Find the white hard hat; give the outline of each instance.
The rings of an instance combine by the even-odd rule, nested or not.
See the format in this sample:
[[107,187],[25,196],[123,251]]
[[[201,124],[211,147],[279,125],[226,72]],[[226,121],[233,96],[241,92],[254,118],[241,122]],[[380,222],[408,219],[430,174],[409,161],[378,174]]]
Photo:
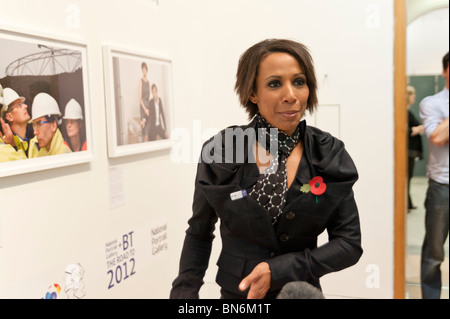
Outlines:
[[46,93],[40,93],[35,96],[32,105],[32,119],[29,121],[33,121],[38,118],[45,116],[49,116],[54,115],[61,116],[60,110],[58,105],[56,101],[53,97]]
[[64,119],[83,119],[82,109],[80,105],[76,100],[72,99],[67,103],[65,110]]
[[5,88],[4,90],[3,88],[3,93],[1,101],[1,104],[3,104],[2,109],[5,111],[7,111],[8,106],[15,101],[20,99],[22,103],[26,100],[25,99],[24,97],[20,97],[13,89],[9,88]]

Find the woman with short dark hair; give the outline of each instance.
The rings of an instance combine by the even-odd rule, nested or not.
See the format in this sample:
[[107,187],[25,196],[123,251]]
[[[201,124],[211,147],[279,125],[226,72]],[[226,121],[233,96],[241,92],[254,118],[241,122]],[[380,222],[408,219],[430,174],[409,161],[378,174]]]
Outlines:
[[[221,288],[222,298],[276,298],[283,286],[290,282],[303,281],[320,289],[319,278],[328,273],[341,270],[356,263],[362,254],[359,216],[352,189],[358,177],[357,171],[342,142],[317,128],[307,126],[303,118],[306,110],[313,111],[317,105],[317,87],[312,59],[306,47],[296,41],[272,39],[263,41],[249,48],[240,59],[237,74],[236,91],[251,120],[248,125],[229,127],[204,144],[196,178],[192,217],[189,221],[181,257],[179,274],[173,283],[171,298],[197,298],[209,260],[216,221],[220,218],[220,232],[222,240],[222,250],[217,264],[219,268],[216,281]],[[329,242],[318,248],[317,238],[326,229],[328,233]]]

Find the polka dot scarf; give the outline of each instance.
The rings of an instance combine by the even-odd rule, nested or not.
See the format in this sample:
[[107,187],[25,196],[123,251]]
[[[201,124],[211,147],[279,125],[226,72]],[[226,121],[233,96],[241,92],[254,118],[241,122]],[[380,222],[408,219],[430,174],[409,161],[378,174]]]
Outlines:
[[265,136],[265,147],[268,152],[273,148],[274,143],[278,143],[278,155],[271,154],[274,158],[271,162],[268,168],[261,173],[259,178],[255,185],[250,188],[249,195],[259,203],[263,207],[268,210],[269,215],[272,219],[272,223],[275,224],[282,213],[282,208],[285,206],[287,187],[286,160],[299,141],[301,136],[300,124],[294,133],[290,136],[279,130],[270,130],[276,128],[269,124],[259,113],[256,115],[257,121],[258,139],[260,143],[264,143],[264,134]]

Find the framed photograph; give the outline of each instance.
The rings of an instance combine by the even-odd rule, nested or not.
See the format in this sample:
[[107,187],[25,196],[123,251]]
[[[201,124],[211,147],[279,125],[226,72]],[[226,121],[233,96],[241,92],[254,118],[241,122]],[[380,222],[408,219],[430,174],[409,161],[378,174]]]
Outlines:
[[165,57],[104,45],[104,62],[108,141],[108,153],[110,157],[116,157],[153,151],[170,148],[174,143],[170,135],[173,121],[172,76],[172,68],[171,61]]
[[87,45],[69,40],[0,29],[0,90],[0,177],[89,162],[93,157],[87,67]]

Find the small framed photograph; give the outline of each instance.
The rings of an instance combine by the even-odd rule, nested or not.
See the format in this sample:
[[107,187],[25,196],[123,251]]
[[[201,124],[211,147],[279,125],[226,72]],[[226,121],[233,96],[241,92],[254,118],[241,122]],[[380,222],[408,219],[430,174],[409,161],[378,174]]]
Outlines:
[[87,48],[85,44],[66,39],[57,38],[29,33],[20,33],[15,31],[2,29],[0,35],[0,94],[0,177],[89,162],[93,156],[87,62]]
[[173,121],[172,78],[172,69],[171,60],[165,57],[104,45],[104,57],[105,85],[108,138],[108,153],[109,157],[115,157],[167,149],[173,145],[173,141],[170,135]]

